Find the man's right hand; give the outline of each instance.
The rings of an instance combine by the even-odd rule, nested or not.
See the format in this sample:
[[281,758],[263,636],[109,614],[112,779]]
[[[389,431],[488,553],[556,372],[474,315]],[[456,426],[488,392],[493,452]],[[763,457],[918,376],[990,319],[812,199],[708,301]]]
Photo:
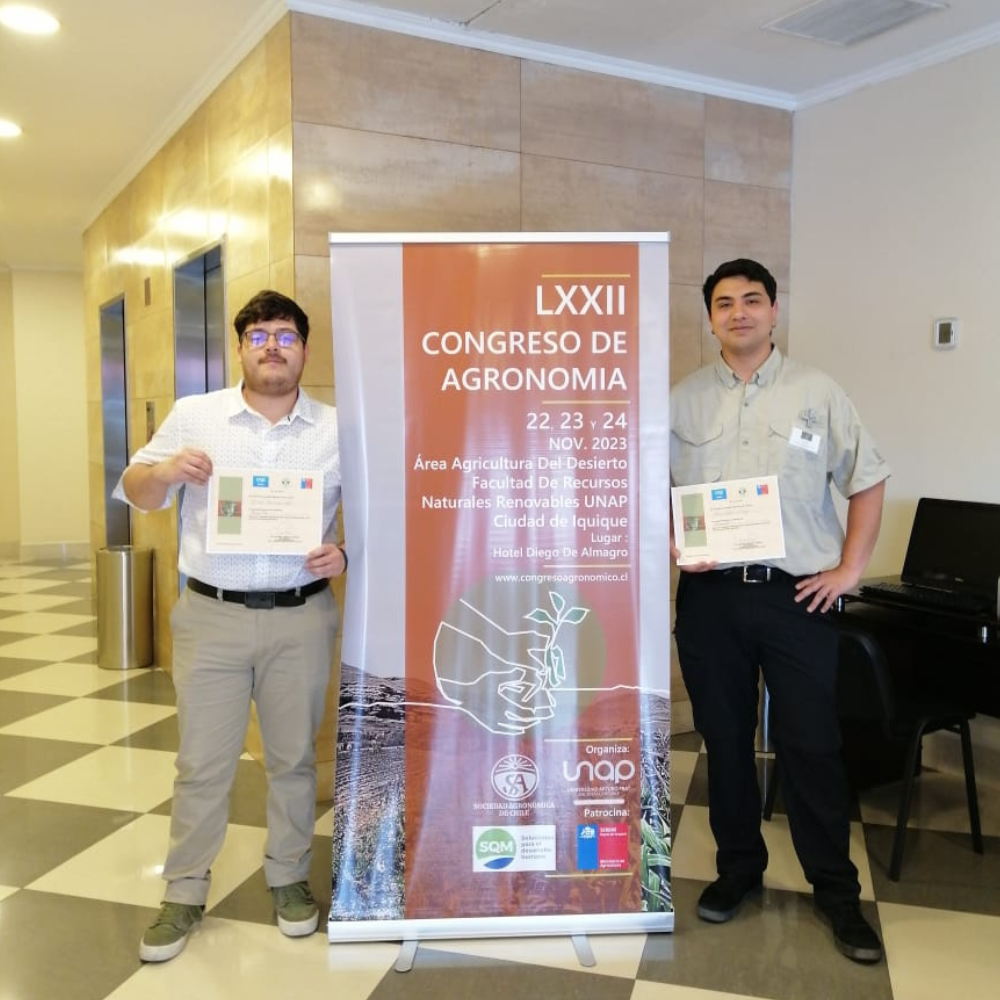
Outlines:
[[174,454],[171,458],[149,465],[139,463],[128,466],[123,476],[122,485],[125,493],[131,503],[143,510],[154,510],[162,507],[172,486],[186,484],[202,486],[207,484],[212,473],[212,462],[207,453],[195,448],[185,448]]
[[183,484],[206,485],[212,475],[212,461],[208,454],[198,449],[186,448],[178,452],[171,458],[151,467],[153,475],[167,486]]

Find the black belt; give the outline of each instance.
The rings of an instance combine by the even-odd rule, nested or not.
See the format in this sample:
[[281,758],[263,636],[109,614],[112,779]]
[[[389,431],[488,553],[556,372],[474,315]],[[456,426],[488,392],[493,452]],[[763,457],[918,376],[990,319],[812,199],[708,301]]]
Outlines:
[[728,579],[735,579],[743,583],[763,583],[784,581],[785,582],[795,582],[798,578],[778,568],[761,564],[752,564],[743,566],[737,566],[715,571]]
[[223,590],[193,578],[188,578],[187,585],[194,593],[228,602],[241,604],[251,609],[268,609],[276,607],[294,607],[303,605],[308,598],[329,587],[329,580],[321,579],[291,590],[277,592],[271,591],[243,591]]

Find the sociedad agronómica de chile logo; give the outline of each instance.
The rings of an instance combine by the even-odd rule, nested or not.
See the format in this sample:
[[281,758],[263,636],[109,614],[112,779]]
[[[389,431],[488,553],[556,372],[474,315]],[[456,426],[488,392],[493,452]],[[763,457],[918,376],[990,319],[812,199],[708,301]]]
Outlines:
[[491,783],[494,790],[499,796],[508,801],[521,801],[531,796],[538,786],[539,778],[537,766],[531,758],[521,754],[509,754],[499,759],[494,765],[491,772]]
[[502,870],[511,865],[517,856],[517,845],[514,835],[507,829],[494,827],[483,831],[477,836],[474,845],[474,870]]

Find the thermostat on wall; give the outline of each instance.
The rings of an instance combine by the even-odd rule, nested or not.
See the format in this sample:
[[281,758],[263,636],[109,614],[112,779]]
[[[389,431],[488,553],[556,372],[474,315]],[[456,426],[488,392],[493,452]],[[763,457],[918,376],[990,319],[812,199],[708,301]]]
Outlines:
[[938,349],[952,349],[957,346],[959,327],[959,321],[955,318],[941,318],[934,321],[933,334],[933,348]]

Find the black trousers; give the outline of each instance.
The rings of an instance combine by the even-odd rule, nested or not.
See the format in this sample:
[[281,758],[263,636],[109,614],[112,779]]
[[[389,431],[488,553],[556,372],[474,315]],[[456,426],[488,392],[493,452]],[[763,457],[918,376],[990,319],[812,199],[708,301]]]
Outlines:
[[682,674],[692,702],[695,726],[704,738],[708,761],[710,825],[717,844],[716,864],[718,872],[752,875],[764,872],[769,858],[761,832],[761,798],[757,776],[754,741],[758,712],[758,675],[762,672],[771,697],[771,728],[790,831],[798,859],[820,905],[857,900],[860,893],[857,870],[849,857],[849,791],[840,752],[841,742],[836,708],[837,628],[826,616],[795,602],[794,578],[784,576],[766,583],[745,583],[739,578],[714,571],[706,573],[680,573],[675,632]]

